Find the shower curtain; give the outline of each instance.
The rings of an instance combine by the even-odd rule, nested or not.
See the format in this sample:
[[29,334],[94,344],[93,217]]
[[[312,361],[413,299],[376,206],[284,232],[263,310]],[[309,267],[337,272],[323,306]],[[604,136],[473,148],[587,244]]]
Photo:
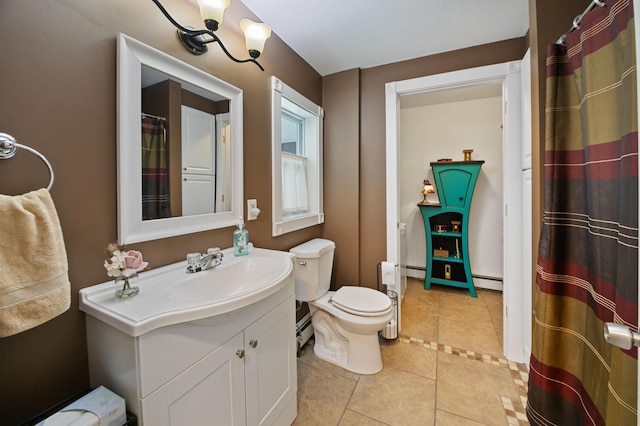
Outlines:
[[142,117],[142,210],[143,220],[166,218],[171,217],[168,178],[165,123],[164,120],[150,117]]
[[605,343],[603,335],[604,322],[623,323],[638,332],[638,161],[636,69],[633,10],[629,0],[606,0],[606,7],[596,7],[583,18],[580,29],[569,34],[565,46],[553,45],[548,47],[547,70],[544,217],[538,255],[536,281],[533,297],[533,331],[527,414],[532,425],[635,425],[637,416],[637,348],[623,350]]

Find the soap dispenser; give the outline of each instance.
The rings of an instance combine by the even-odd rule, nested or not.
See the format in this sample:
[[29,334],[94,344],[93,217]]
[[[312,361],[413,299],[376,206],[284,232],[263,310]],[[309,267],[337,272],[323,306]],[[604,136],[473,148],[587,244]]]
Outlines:
[[248,250],[249,238],[248,231],[244,227],[244,223],[242,217],[240,217],[240,222],[238,225],[238,229],[234,231],[233,237],[234,245],[234,256],[241,256],[248,255]]

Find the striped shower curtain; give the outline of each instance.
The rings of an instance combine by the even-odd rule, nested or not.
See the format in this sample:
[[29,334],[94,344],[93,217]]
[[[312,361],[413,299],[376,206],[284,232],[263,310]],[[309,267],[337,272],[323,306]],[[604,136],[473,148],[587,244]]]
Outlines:
[[605,343],[603,336],[604,322],[627,324],[633,331],[638,331],[638,152],[636,70],[633,10],[629,0],[606,0],[606,7],[596,7],[583,18],[580,29],[568,35],[565,46],[553,45],[549,47],[547,63],[545,174],[545,194],[543,224],[538,253],[536,281],[533,298],[533,332],[527,412],[530,423],[537,425],[637,425],[637,348],[623,350]]
[[168,178],[168,169],[166,145],[166,136],[164,120],[150,117],[142,117],[142,210],[143,220],[166,218],[171,217]]

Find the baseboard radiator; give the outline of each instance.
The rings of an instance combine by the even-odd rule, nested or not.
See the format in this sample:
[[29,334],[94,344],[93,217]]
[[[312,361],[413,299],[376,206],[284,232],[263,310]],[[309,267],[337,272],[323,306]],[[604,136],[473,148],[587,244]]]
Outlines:
[[311,318],[311,314],[307,313],[301,320],[297,322],[296,327],[296,346],[298,357],[300,354],[300,350],[313,334],[313,330]]

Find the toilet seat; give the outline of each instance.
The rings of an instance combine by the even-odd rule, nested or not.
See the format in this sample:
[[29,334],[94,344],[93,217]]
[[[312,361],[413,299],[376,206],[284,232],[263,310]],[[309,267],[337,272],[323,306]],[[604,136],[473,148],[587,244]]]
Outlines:
[[365,287],[345,286],[337,290],[330,300],[331,304],[342,311],[355,315],[369,317],[384,315],[392,309],[391,299],[385,294],[373,289]]

